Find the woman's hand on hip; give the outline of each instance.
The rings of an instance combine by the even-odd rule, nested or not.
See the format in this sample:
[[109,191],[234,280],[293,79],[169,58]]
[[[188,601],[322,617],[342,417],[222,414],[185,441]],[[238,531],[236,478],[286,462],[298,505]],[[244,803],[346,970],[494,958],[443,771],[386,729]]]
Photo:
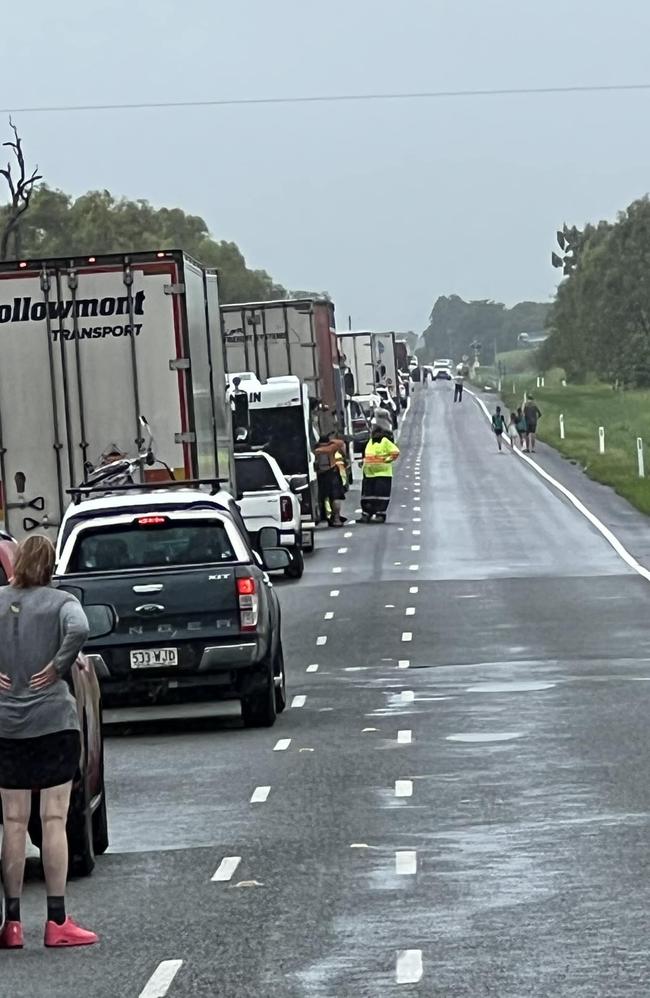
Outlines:
[[30,689],[35,690],[41,690],[51,685],[58,680],[59,676],[53,664],[49,663],[44,669],[33,675],[30,681]]
[[11,691],[12,687],[12,682],[10,677],[4,673],[0,673],[0,692],[7,692]]

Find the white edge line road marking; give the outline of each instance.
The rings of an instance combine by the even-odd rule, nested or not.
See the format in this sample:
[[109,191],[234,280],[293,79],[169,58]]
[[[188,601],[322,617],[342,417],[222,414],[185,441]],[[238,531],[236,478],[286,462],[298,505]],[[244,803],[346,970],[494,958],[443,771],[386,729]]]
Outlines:
[[419,982],[422,978],[423,974],[422,951],[413,949],[398,951],[396,963],[396,983],[401,984],[409,984]]
[[395,871],[396,875],[415,875],[417,872],[417,855],[416,851],[406,850],[400,850],[395,852]]
[[230,857],[224,857],[210,880],[213,882],[229,882],[241,861],[241,856],[232,856]]
[[330,620],[334,618],[335,613],[331,611],[327,611],[324,616],[324,620]]
[[398,668],[401,669],[408,669],[410,666],[410,660],[399,660],[398,664]]
[[268,798],[270,792],[271,786],[258,786],[254,791],[250,800],[251,803],[256,803],[265,802]]
[[402,637],[401,638],[402,642],[408,642],[412,641],[412,636],[413,638],[412,632],[408,632],[406,631],[402,633]]
[[331,596],[329,597],[335,598],[339,596],[340,592],[339,590],[331,590],[329,595]]
[[398,735],[397,740],[398,744],[412,744],[412,731],[409,729],[403,729],[398,731]]
[[286,751],[291,743],[291,738],[284,738],[278,740],[274,747],[274,751]]
[[418,593],[419,592],[419,588],[418,586],[414,586],[409,588],[409,593],[413,595]]
[[309,665],[306,669],[307,674],[308,673],[313,673],[317,672],[319,667],[318,663],[314,663]]
[[[514,447],[514,452],[520,460],[524,461],[571,502],[571,503],[601,534],[625,563],[647,581],[650,581],[650,571],[638,562],[604,523],[594,514],[567,488],[549,474],[528,456]],[[487,418],[491,419],[489,412],[483,401],[470,391],[469,395],[473,396]]]
[[413,792],[413,780],[395,780],[395,797],[411,797]]
[[300,708],[304,706],[306,701],[306,695],[297,695],[293,697],[291,704],[291,708]]
[[415,607],[407,607],[405,611],[405,615],[408,616],[414,616],[416,612],[416,611]]
[[139,998],[164,998],[178,971],[183,964],[183,960],[166,960],[160,963],[140,993]]

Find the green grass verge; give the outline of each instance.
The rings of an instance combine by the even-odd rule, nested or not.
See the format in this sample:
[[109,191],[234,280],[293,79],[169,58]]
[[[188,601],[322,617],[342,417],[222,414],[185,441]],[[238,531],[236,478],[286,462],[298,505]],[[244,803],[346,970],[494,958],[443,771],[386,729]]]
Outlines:
[[[550,372],[545,378],[547,387],[536,389],[536,377],[515,378],[516,394],[512,392],[512,379],[504,380],[502,396],[508,409],[516,409],[521,403],[524,391],[534,394],[543,415],[539,423],[539,438],[555,448],[568,458],[576,460],[591,478],[610,486],[642,512],[650,515],[650,480],[638,478],[637,437],[643,438],[648,475],[650,476],[650,391],[614,391],[609,386],[598,384],[561,387],[560,372]],[[605,454],[599,454],[598,426],[605,427]],[[565,439],[560,440],[559,415],[564,415]]]

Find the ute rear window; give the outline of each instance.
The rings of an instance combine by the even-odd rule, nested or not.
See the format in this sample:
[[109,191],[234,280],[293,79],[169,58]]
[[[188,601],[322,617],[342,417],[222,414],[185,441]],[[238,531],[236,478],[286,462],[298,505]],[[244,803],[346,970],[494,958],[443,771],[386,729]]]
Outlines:
[[184,521],[174,520],[162,525],[143,527],[137,523],[86,530],[81,534],[73,552],[69,571],[83,573],[149,568],[180,567],[190,564],[210,564],[236,560],[236,556],[224,525],[216,521]]
[[237,486],[240,492],[245,492],[269,490],[277,490],[279,486],[272,469],[267,460],[261,457],[255,458],[236,459],[235,465],[236,469]]

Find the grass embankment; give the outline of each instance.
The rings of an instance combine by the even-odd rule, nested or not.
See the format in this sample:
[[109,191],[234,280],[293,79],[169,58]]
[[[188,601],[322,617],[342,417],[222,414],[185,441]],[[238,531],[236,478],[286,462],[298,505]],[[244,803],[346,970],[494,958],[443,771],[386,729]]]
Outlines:
[[[543,415],[539,423],[539,438],[554,447],[565,456],[578,462],[590,477],[611,487],[643,512],[650,515],[650,479],[638,478],[637,437],[643,438],[647,473],[650,477],[650,391],[615,391],[608,386],[600,384],[562,387],[558,371],[545,377],[547,388],[536,388],[536,378],[509,377],[502,382],[502,396],[508,409],[516,409],[521,403],[525,391],[533,394]],[[605,429],[605,453],[600,455],[598,429],[602,425]],[[559,415],[564,415],[565,439],[560,439]],[[516,386],[516,395],[512,392],[513,380]]]

